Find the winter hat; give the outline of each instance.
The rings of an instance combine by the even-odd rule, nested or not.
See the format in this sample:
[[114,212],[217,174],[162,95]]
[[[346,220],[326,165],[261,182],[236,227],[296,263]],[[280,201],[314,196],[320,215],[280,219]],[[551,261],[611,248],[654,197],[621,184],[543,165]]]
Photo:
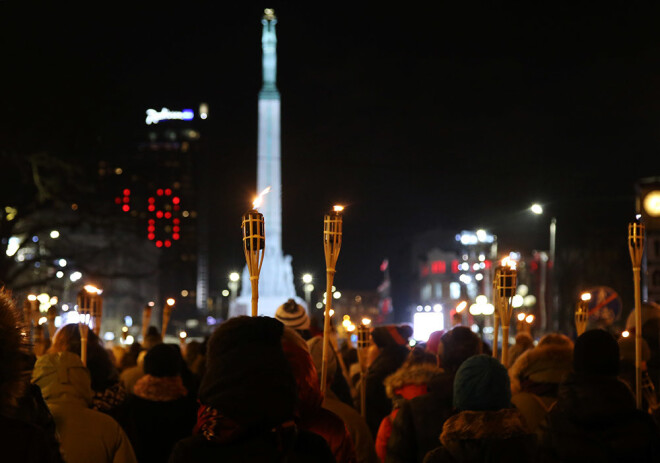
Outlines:
[[310,328],[310,320],[304,307],[299,304],[298,305],[294,299],[288,299],[287,302],[278,307],[275,313],[275,318],[281,322],[286,326],[298,330],[305,330]]
[[400,346],[407,346],[409,338],[413,333],[412,328],[408,325],[383,325],[373,329],[372,334],[372,338],[377,347],[381,349],[389,347]]
[[470,357],[482,353],[482,340],[471,329],[464,326],[456,326],[442,336],[441,340],[442,344],[440,355],[441,355],[441,367],[446,370],[452,371],[456,371],[465,360]]
[[148,350],[144,358],[143,369],[146,374],[157,377],[172,377],[181,375],[182,365],[182,359],[175,346],[162,343],[156,345]]
[[573,368],[576,373],[590,375],[617,376],[619,372],[619,346],[613,336],[607,331],[600,329],[595,329],[587,331],[577,338],[574,348]]
[[[322,364],[323,340],[322,336],[315,336],[307,341],[307,343],[315,368],[316,368],[320,379]],[[327,363],[327,375],[328,379],[332,379],[337,372],[338,364],[337,356],[333,349],[329,346],[331,349],[329,361]]]
[[206,361],[206,371],[199,389],[199,399],[202,404],[211,406],[244,427],[251,428],[269,429],[293,417],[296,400],[296,383],[289,363],[283,352],[282,339],[284,325],[276,319],[263,316],[256,317],[238,316],[229,319],[221,324],[213,333],[208,342]]
[[438,355],[438,349],[441,339],[445,332],[445,330],[438,330],[440,331],[435,331],[431,333],[428,340],[426,344],[426,350],[434,354],[434,355]]
[[511,407],[511,394],[509,377],[506,369],[496,358],[482,354],[471,357],[464,361],[459,368],[454,379],[453,406],[460,411],[495,411]]

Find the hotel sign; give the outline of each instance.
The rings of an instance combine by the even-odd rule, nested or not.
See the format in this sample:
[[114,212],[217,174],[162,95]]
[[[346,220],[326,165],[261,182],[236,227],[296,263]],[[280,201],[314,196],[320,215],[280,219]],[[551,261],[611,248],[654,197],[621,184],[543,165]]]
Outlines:
[[193,109],[185,109],[181,111],[172,111],[167,108],[163,108],[159,111],[152,109],[147,109],[146,113],[147,116],[145,121],[147,125],[156,124],[163,120],[192,120],[194,116]]

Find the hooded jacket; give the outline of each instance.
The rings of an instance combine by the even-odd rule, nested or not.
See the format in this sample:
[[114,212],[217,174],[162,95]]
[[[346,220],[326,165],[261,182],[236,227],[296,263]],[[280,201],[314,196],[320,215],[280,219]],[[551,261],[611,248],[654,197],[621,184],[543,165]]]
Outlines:
[[40,387],[43,396],[55,420],[57,431],[59,436],[61,453],[67,463],[86,463],[90,462],[101,463],[132,463],[137,461],[129,440],[120,426],[113,418],[100,412],[90,409],[93,394],[89,372],[83,365],[79,356],[69,352],[42,355],[37,361],[33,371],[32,381]]
[[463,411],[449,418],[445,423],[439,439],[441,446],[428,453],[424,459],[424,463],[451,463],[456,462],[477,463],[486,461],[496,463],[530,463],[534,461],[535,449],[535,438],[528,430],[521,414],[515,409],[503,409],[495,411]]
[[521,412],[531,431],[536,432],[539,424],[556,402],[559,384],[572,369],[573,355],[573,347],[569,345],[548,344],[528,350],[522,354],[509,369],[509,375],[511,383],[512,403]]
[[377,454],[382,461],[385,461],[387,445],[389,439],[392,431],[392,423],[398,412],[400,404],[404,401],[412,399],[428,392],[428,385],[432,378],[436,375],[443,372],[442,368],[429,364],[420,364],[418,365],[404,366],[391,375],[387,377],[384,383],[387,396],[392,400],[393,411],[383,419],[379,428],[375,444]]
[[541,437],[537,462],[560,462],[564,463],[592,461],[607,462],[660,462],[660,436],[655,423],[649,414],[636,409],[634,397],[627,385],[613,376],[571,375],[560,385],[558,401],[540,425]]

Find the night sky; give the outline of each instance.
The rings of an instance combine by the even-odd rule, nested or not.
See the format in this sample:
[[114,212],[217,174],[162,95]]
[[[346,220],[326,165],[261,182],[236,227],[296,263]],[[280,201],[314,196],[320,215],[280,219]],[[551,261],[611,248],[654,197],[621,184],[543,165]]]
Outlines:
[[14,6],[19,2],[1,2],[2,97],[1,142],[3,151],[24,153],[46,150],[82,159],[105,157],[142,126],[146,107],[194,107],[202,100],[210,105],[209,138],[214,150],[212,218],[213,266],[216,280],[245,265],[240,242],[240,215],[248,208],[256,186],[257,97],[261,82],[261,18],[264,7],[273,7],[278,18],[278,83],[282,104],[283,248],[293,256],[294,273],[310,272],[323,279],[322,216],[335,203],[346,204],[344,242],[335,280],[339,288],[374,289],[382,277],[378,267],[385,257],[400,268],[410,265],[406,251],[414,234],[437,228],[454,231],[484,227],[497,234],[502,248],[526,247],[547,248],[549,216],[536,219],[524,211],[534,201],[542,202],[558,220],[557,249],[584,241],[591,233],[621,235],[622,248],[634,209],[634,183],[641,178],[660,175],[660,35],[657,28],[658,7],[637,10],[623,2],[617,7],[576,8],[572,2],[505,8],[493,3],[441,2],[425,9],[413,3],[377,8],[345,2],[281,2],[220,6],[149,4],[105,5],[100,9],[69,9],[63,6]]

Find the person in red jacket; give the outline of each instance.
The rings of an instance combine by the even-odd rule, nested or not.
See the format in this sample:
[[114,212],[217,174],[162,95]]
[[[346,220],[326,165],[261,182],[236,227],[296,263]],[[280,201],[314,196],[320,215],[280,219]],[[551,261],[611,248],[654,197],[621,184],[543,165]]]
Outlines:
[[414,348],[402,366],[394,373],[386,378],[384,383],[388,397],[392,398],[393,408],[391,413],[382,420],[375,442],[376,452],[381,461],[385,462],[387,445],[392,430],[392,423],[402,402],[427,393],[429,380],[444,371],[438,365],[438,359],[436,355],[421,348]]

